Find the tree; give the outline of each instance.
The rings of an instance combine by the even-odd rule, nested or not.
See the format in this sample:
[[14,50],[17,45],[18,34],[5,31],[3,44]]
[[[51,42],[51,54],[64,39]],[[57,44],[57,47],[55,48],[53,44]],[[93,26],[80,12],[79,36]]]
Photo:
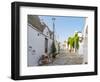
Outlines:
[[69,37],[68,40],[68,46],[69,44],[72,51],[72,48],[75,48],[75,52],[77,48],[78,50],[79,48],[79,38],[78,33],[74,33],[76,34],[72,37]]
[[74,38],[73,37],[69,37],[68,40],[68,45],[70,45],[70,48],[74,48]]
[[74,38],[74,47],[75,49],[79,49],[79,38],[78,33],[75,33]]
[[51,49],[52,57],[55,58],[57,54],[56,53],[56,48],[54,40],[52,43]]

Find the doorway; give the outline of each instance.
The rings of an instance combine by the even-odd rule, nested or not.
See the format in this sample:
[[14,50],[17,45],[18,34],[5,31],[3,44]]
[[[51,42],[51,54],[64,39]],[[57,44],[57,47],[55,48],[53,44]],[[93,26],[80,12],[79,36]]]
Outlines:
[[49,39],[45,38],[45,52],[48,52],[48,40]]

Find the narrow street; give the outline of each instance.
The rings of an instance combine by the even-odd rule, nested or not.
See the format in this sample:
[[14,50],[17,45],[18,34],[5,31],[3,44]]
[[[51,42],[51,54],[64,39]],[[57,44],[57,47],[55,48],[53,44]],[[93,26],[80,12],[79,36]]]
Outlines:
[[61,49],[60,54],[57,55],[55,59],[54,59],[52,63],[48,64],[49,65],[69,65],[82,64],[83,62],[83,56],[81,55],[79,55],[75,53],[70,53],[66,50],[62,50]]
[[[32,15],[28,15],[28,25],[27,23],[28,31],[28,39],[27,37],[28,43],[28,66],[42,66],[62,65],[71,65],[86,64],[88,63],[88,43],[88,26],[86,22],[87,18],[75,17],[75,20],[73,17],[63,16],[50,16]],[[83,24],[77,25],[77,24],[81,19],[82,23]],[[66,23],[66,21],[68,22],[70,23]],[[76,51],[78,52],[74,52],[74,50]],[[75,23],[75,28],[74,26]],[[84,24],[84,28],[83,26]]]

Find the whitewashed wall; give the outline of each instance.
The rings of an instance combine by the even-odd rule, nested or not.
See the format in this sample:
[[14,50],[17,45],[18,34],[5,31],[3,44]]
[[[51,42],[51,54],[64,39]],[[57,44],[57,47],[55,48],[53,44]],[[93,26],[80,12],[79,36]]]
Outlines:
[[[83,37],[83,40],[80,44],[79,42],[80,47],[79,48],[79,53],[78,51],[79,55],[83,55],[84,58],[83,63],[88,63],[88,33],[86,33],[86,31],[88,28],[88,21],[87,20],[89,19],[86,18],[85,25],[82,33]],[[80,36],[81,38],[81,35]]]
[[53,40],[49,38],[48,39],[48,53],[52,52],[51,51],[51,48]]
[[[44,45],[43,41],[44,43],[43,35],[39,34],[39,37],[38,34],[39,32],[33,29],[32,27],[28,26],[28,49],[31,45],[32,49],[31,50],[27,50],[29,51],[28,54],[28,64],[29,66],[38,65],[38,61],[40,57],[44,52]],[[35,53],[32,52],[32,50],[35,50]]]
[[48,53],[50,53],[51,49],[52,41],[54,40],[50,39],[50,35],[48,27],[45,27],[44,31],[43,32],[44,36],[45,35],[44,39],[47,38],[48,40]]
[[88,62],[88,33],[85,32],[88,30],[88,18],[86,18],[85,25],[83,31],[83,38],[84,38],[83,42],[84,46],[83,45],[84,58],[84,63]]
[[[32,28],[35,28],[28,25],[28,66],[34,66],[38,65],[38,62],[42,54],[44,54],[45,50],[45,38],[48,38],[48,54],[50,52],[52,41],[49,37],[47,37],[38,31]],[[29,48],[32,47],[32,49]],[[35,50],[35,52],[32,51]]]

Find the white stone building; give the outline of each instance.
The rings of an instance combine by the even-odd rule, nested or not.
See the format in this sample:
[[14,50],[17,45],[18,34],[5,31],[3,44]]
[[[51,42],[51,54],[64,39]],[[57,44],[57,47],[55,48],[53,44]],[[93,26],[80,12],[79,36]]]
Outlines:
[[87,22],[88,19],[86,17],[85,25],[82,33],[78,32],[80,33],[78,33],[80,41],[79,44],[80,45],[79,50],[79,55],[83,55],[83,59],[84,57],[83,62],[84,63],[88,63],[88,20]]
[[52,35],[53,37],[52,33],[53,34],[45,23],[40,21],[39,17],[37,16],[32,15],[28,15],[28,26],[27,24],[28,28],[28,33],[27,37],[28,41],[28,66],[37,66],[38,64],[39,58],[40,60],[41,54],[42,56],[45,52],[50,53],[52,42],[53,40]]

